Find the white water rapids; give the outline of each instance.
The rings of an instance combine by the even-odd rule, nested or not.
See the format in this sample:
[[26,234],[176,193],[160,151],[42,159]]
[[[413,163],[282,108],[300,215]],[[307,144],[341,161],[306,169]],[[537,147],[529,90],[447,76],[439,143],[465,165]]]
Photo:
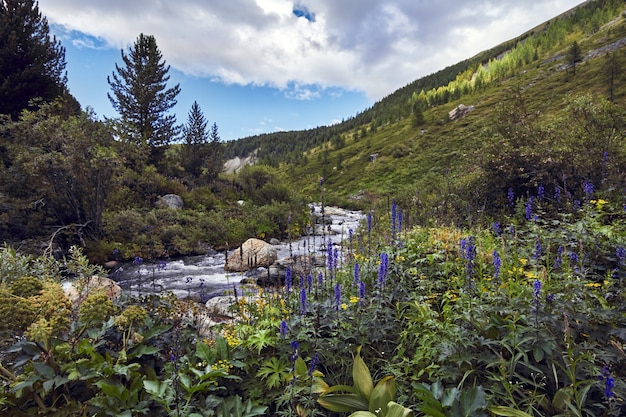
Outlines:
[[[170,291],[181,298],[190,297],[203,300],[222,294],[225,289],[237,286],[246,275],[242,273],[229,273],[224,270],[226,252],[213,252],[206,255],[184,257],[173,260],[165,260],[165,268],[160,265],[161,260],[145,260],[138,265],[131,262],[123,263],[109,275],[127,293],[134,295],[145,295]],[[360,211],[351,211],[334,207],[325,207],[324,218],[327,223],[323,231],[321,223],[315,233],[296,239],[291,242],[281,242],[276,245],[279,262],[293,256],[301,255],[325,259],[326,244],[328,240],[335,244],[347,239],[351,230],[356,233],[363,215]],[[313,204],[312,211],[317,217],[321,217],[321,205]]]

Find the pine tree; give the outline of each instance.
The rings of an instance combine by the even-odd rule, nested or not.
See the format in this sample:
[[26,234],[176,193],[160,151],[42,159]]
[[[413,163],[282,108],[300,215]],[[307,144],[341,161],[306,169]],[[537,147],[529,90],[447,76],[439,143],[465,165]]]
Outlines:
[[582,54],[580,46],[575,40],[570,47],[568,51],[567,57],[570,68],[572,75],[575,75],[576,71],[576,67],[578,63],[582,61]]
[[179,135],[180,127],[176,125],[176,116],[167,112],[177,104],[176,97],[181,90],[178,84],[171,88],[167,88],[168,74],[170,67],[166,65],[153,35],[145,35],[141,33],[127,55],[121,50],[124,66],[115,65],[116,71],[107,80],[112,90],[108,97],[114,108],[121,116],[121,133],[124,139],[140,148],[148,147],[150,152],[150,158],[148,162],[156,165],[166,148]]
[[195,100],[188,115],[188,122],[183,128],[183,134],[186,145],[183,152],[183,159],[182,164],[186,171],[194,177],[199,178],[202,172],[202,166],[208,153],[209,134],[207,130],[207,122],[197,102]]
[[9,114],[15,119],[23,109],[29,108],[29,103],[32,99],[39,98],[46,102],[51,102],[56,98],[67,93],[67,78],[65,70],[65,50],[54,36],[50,37],[47,19],[41,15],[36,0],[0,0],[0,114]]
[[221,171],[223,166],[223,148],[219,134],[218,129],[218,125],[214,122],[211,129],[209,140],[209,161],[207,173],[208,178],[212,180],[216,178]]

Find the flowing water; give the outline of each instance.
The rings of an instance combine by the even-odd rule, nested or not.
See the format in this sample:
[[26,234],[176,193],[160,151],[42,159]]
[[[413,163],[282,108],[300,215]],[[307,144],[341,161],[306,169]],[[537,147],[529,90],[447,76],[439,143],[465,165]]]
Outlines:
[[[238,285],[247,275],[243,273],[225,272],[224,267],[227,253],[214,251],[205,255],[184,257],[165,261],[165,266],[161,260],[149,261],[144,260],[140,265],[132,262],[123,263],[109,275],[127,293],[134,295],[145,295],[170,291],[182,298],[188,297],[204,300],[221,294],[227,289]],[[320,225],[308,235],[289,242],[282,242],[273,246],[277,247],[279,263],[293,256],[302,255],[319,259],[325,259],[326,243],[329,239],[334,245],[347,239],[351,230],[356,231],[363,216],[361,212],[341,209],[327,206],[324,213],[325,226]],[[312,205],[312,214],[321,219],[321,205]]]

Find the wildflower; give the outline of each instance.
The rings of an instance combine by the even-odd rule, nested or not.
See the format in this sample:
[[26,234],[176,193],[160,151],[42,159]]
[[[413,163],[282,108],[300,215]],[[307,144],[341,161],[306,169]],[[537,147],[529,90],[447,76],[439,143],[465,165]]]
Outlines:
[[355,304],[359,302],[359,297],[355,296],[351,296],[349,300],[349,301],[351,304]]
[[500,271],[502,265],[502,261],[498,254],[497,250],[494,250],[492,255],[493,257],[494,275],[494,279],[499,279]]
[[299,346],[298,342],[294,340],[294,341],[291,342],[292,351],[291,360],[292,358],[292,372],[294,368],[293,367],[295,367],[295,362],[298,357],[298,350]]
[[313,279],[312,274],[309,273],[307,276],[307,290],[310,294],[310,292],[312,288]]
[[360,279],[360,266],[358,262],[355,262],[354,267],[354,274],[353,272],[354,279],[354,284],[356,285],[359,283]]
[[368,237],[371,233],[373,220],[372,216],[373,217],[371,212],[368,212],[366,218],[367,223],[367,227]]
[[554,265],[554,269],[559,269],[562,263],[562,256],[564,252],[564,250],[563,246],[560,245],[557,249],[557,256]]
[[401,209],[398,213],[397,218],[397,228],[399,233],[403,232],[402,231],[403,219],[403,213]]
[[321,271],[318,274],[317,279],[318,277],[318,283],[320,287],[323,285],[324,277]]
[[141,265],[143,262],[143,258],[142,258],[138,256],[136,256],[133,262],[136,265]]
[[164,261],[162,260],[158,263],[157,268],[158,271],[165,270],[167,263]]
[[495,236],[500,236],[502,231],[500,223],[496,221],[492,225],[492,229],[494,233]]
[[302,286],[300,293],[300,310],[301,314],[306,314],[307,310],[307,306],[306,295],[307,297],[306,289],[303,287]]
[[533,284],[533,296],[536,298],[538,298],[540,294],[542,288],[542,284],[540,280],[536,279]]
[[525,217],[527,220],[531,220],[533,217],[532,209],[533,199],[531,196],[528,201],[525,204]]
[[336,283],[334,289],[334,301],[336,308],[337,310],[341,302],[341,288],[339,283]]
[[345,311],[347,308],[347,304],[343,303],[341,305],[341,309]]
[[467,239],[462,239],[461,242],[462,257],[466,260],[466,266],[465,270],[469,279],[474,273],[474,263],[476,255],[476,249],[473,236],[471,236]]
[[550,293],[548,294],[547,294],[546,298],[546,302],[552,302],[556,299],[555,298],[554,294]]
[[284,320],[282,320],[280,324],[279,330],[281,337],[282,338],[286,337],[288,333],[288,326],[286,321]]
[[289,293],[290,293],[293,284],[292,277],[292,273],[291,268],[288,267],[285,272],[285,280],[286,292]]
[[513,207],[515,202],[515,199],[514,192],[512,187],[510,187],[507,194],[508,204],[511,207]]
[[348,233],[348,239],[350,243],[352,243],[354,235],[354,232],[352,228],[349,228]]
[[539,238],[537,238],[535,243],[535,247],[534,260],[536,261],[540,259],[542,255],[542,250]]
[[366,295],[366,286],[364,282],[362,280],[359,284],[359,296],[360,300],[364,300]]
[[545,195],[545,187],[544,189],[543,185],[539,185],[537,191],[537,196],[539,201],[543,200],[543,199]]
[[580,200],[577,199],[573,201],[573,207],[575,211],[579,210],[581,206],[581,204]]
[[614,393],[613,389],[615,385],[614,378],[609,375],[611,375],[611,371],[609,367],[605,365],[602,369],[599,378],[600,380],[605,382],[605,387],[604,394],[607,400],[614,397]]
[[319,356],[317,351],[311,359],[310,365],[308,373],[308,376],[312,376],[312,375],[315,370],[316,365],[319,363]]
[[589,198],[592,196],[592,195],[594,191],[594,187],[593,183],[589,182],[590,181],[585,180],[583,186],[583,190],[588,199]]
[[573,252],[569,254],[570,261],[570,265],[573,267],[574,267],[578,264],[579,260],[578,255],[575,253]]
[[388,254],[384,253],[380,253],[380,261],[378,275],[378,281],[377,281],[379,288],[382,288],[384,284],[388,271]]
[[560,187],[556,186],[554,193],[554,199],[558,202],[560,202],[561,196],[561,191]]

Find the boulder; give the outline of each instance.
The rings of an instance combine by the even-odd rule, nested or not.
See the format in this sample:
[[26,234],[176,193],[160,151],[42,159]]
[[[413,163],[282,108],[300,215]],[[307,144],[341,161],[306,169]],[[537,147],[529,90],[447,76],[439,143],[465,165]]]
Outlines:
[[118,298],[121,294],[121,289],[116,282],[109,278],[97,276],[93,276],[89,279],[80,279],[73,281],[65,281],[63,284],[63,288],[65,293],[74,305],[79,305],[86,299],[89,294],[99,291],[103,291],[113,300]]
[[230,272],[242,272],[259,267],[267,267],[273,264],[277,258],[277,249],[269,243],[259,239],[252,238],[244,242],[241,247],[237,249],[227,258],[224,269]]
[[185,206],[182,198],[178,195],[174,194],[168,194],[161,197],[157,200],[156,205],[158,208],[181,209]]

